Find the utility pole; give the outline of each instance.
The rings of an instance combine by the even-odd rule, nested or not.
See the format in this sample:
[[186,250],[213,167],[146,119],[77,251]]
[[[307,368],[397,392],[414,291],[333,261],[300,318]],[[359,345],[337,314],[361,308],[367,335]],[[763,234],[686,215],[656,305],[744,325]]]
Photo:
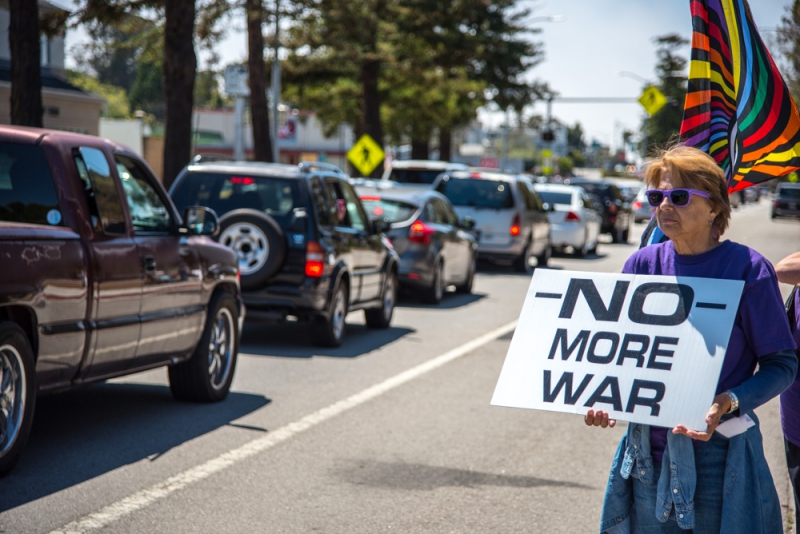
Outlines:
[[271,74],[272,76],[272,139],[273,161],[279,163],[279,106],[281,90],[281,77],[279,53],[280,43],[279,36],[280,14],[280,0],[275,0],[275,25],[274,48],[274,57]]

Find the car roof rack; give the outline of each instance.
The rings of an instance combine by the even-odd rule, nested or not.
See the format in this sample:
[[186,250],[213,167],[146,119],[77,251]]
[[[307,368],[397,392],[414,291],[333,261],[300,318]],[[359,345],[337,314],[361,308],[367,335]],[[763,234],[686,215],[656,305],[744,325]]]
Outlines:
[[304,171],[314,168],[324,170],[331,171],[341,175],[346,176],[346,173],[337,166],[333,164],[324,162],[301,162],[298,166]]
[[197,154],[191,159],[191,164],[204,163],[219,161],[237,161],[236,159],[230,156],[213,154]]

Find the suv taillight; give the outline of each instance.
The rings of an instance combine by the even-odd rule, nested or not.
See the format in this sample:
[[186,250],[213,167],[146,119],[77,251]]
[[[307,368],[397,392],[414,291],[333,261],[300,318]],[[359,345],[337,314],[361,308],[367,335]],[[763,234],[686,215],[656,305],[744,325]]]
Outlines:
[[519,214],[515,214],[510,229],[510,233],[512,236],[516,236],[520,235],[521,230],[520,223],[520,218]]
[[571,211],[567,213],[565,217],[565,221],[581,222],[580,221],[580,219],[579,215],[574,212]]
[[306,249],[306,253],[305,272],[306,276],[315,278],[322,276],[324,268],[324,251],[318,242],[314,241],[308,241]]
[[415,221],[410,227],[408,237],[409,241],[417,243],[430,244],[432,234],[434,233],[434,229],[426,225],[420,221]]
[[633,202],[633,208],[634,210],[638,210],[642,208],[642,204],[641,201],[637,200]]

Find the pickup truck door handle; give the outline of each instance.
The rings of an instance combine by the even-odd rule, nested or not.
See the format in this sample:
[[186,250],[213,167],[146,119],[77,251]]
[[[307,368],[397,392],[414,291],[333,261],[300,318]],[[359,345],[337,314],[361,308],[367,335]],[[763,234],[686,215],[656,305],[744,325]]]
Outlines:
[[144,271],[147,273],[154,273],[156,270],[156,261],[154,257],[149,255],[145,255],[142,259],[143,261]]

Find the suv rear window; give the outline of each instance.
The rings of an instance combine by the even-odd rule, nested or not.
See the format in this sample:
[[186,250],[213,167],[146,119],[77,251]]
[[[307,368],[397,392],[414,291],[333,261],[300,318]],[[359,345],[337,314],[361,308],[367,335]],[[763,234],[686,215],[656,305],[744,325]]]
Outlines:
[[181,212],[188,206],[202,206],[212,208],[219,217],[233,210],[246,208],[264,212],[274,218],[282,228],[286,229],[291,224],[293,208],[306,206],[300,193],[298,180],[241,174],[229,174],[194,172],[184,178],[172,193],[173,201]]
[[401,222],[410,219],[417,210],[417,206],[400,201],[367,196],[361,198],[362,203],[370,219],[388,218],[391,223]]
[[392,169],[389,179],[400,183],[419,184],[425,184],[429,185],[434,183],[436,177],[444,172],[440,170],[422,169],[410,169]]
[[57,225],[62,221],[54,184],[45,154],[40,147],[13,143],[0,143],[0,221],[48,225]]
[[788,199],[800,199],[800,188],[790,187],[781,187],[778,191],[777,195],[781,198]]
[[571,205],[572,201],[572,193],[564,193],[544,191],[539,191],[539,195],[542,197],[543,201],[548,203],[552,205],[555,204],[560,204]]
[[441,182],[437,189],[448,198],[454,206],[464,206],[499,209],[514,207],[514,201],[511,189],[512,185],[508,182],[476,179],[452,179]]

